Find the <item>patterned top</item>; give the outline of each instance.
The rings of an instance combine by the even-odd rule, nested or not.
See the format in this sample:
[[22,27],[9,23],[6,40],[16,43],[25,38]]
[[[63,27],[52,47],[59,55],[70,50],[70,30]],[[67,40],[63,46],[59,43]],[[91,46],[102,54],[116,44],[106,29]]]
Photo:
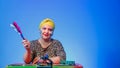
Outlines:
[[60,60],[66,60],[66,54],[62,45],[61,42],[57,41],[59,40],[52,39],[52,43],[46,48],[42,48],[42,47],[38,40],[35,40],[31,41],[31,45],[30,48],[32,52],[31,53],[32,57],[31,55],[32,61],[33,61],[35,57],[39,56],[40,57],[45,56],[43,55],[48,54],[49,58],[57,56],[60,56]]

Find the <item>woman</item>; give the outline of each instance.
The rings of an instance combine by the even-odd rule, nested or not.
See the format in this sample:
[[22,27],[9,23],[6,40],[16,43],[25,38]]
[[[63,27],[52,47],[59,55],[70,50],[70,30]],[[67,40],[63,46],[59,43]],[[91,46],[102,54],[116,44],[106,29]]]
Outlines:
[[61,60],[66,60],[66,54],[62,45],[61,42],[50,37],[54,34],[53,33],[55,28],[55,24],[54,23],[51,19],[47,18],[45,19],[40,23],[39,28],[41,36],[39,39],[31,41],[26,40],[28,39],[22,41],[24,46],[26,50],[25,54],[24,55],[24,62],[28,64],[32,62],[34,64],[36,64],[38,62],[43,62],[42,58],[41,60],[40,58],[46,54],[48,55],[50,60],[55,64],[59,64]]

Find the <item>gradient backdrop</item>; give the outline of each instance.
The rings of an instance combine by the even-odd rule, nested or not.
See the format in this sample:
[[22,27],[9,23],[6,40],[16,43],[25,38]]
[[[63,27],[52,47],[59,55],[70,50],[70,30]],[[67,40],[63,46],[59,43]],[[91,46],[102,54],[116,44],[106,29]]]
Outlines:
[[5,68],[8,64],[17,63],[23,63],[23,55],[25,51],[25,50],[22,44],[22,40],[20,36],[10,27],[10,24],[14,21],[16,21],[21,28],[25,37],[30,40],[34,40],[39,38],[40,37],[38,28],[39,24],[43,19],[48,17],[49,18],[53,19],[56,25],[55,31],[53,37],[53,38],[57,39],[61,41],[64,47],[67,54],[67,60],[72,60],[76,62],[77,63],[82,64],[84,68],[120,68],[120,8],[119,6],[120,2],[117,0],[0,0],[0,55],[0,68]]

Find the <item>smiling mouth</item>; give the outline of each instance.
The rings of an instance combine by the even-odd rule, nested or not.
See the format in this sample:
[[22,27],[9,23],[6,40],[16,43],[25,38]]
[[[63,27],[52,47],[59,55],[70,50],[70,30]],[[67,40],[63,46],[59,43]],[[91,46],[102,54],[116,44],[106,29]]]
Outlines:
[[48,34],[44,34],[44,36],[50,36]]

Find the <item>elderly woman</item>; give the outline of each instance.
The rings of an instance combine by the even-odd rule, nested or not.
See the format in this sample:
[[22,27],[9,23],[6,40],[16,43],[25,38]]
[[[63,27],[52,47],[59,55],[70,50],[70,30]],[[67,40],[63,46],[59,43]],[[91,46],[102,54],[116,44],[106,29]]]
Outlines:
[[43,56],[46,54],[48,55],[50,60],[55,64],[59,64],[61,60],[66,60],[66,54],[62,45],[61,42],[50,37],[54,34],[53,33],[55,28],[55,24],[54,23],[51,19],[47,18],[45,19],[41,22],[39,26],[40,34],[41,35],[39,39],[35,40],[29,41],[26,39],[22,41],[23,44],[26,50],[25,54],[24,55],[24,62],[28,64],[31,63],[35,64],[39,61],[40,62],[42,62],[42,59],[39,58]]

